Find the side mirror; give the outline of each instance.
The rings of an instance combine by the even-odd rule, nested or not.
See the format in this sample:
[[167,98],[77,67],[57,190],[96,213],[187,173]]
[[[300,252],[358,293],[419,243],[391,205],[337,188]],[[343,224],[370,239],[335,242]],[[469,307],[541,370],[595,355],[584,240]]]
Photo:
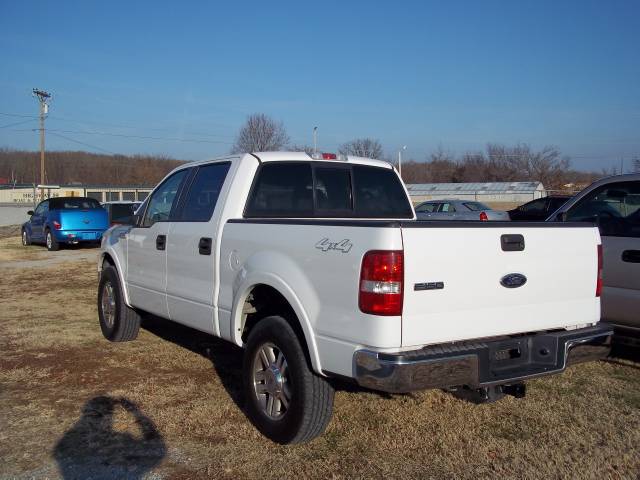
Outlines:
[[32,216],[34,215],[34,211],[33,210],[29,210],[28,212],[27,210],[27,215]]
[[560,212],[557,216],[557,221],[564,222],[568,221],[567,220],[567,212]]
[[142,219],[142,215],[134,214],[132,217],[132,219],[131,224],[135,227],[139,227],[141,223]]

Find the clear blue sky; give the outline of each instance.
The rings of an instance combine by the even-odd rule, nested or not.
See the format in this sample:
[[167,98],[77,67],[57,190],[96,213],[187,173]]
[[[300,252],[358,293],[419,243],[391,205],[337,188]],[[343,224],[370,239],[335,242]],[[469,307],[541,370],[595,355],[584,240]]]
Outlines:
[[[48,149],[100,149],[120,153],[161,153],[184,159],[200,159],[226,153],[246,115],[261,111],[283,121],[294,142],[312,144],[312,128],[318,125],[321,148],[330,152],[346,140],[363,135],[380,139],[389,155],[406,143],[408,156],[420,160],[439,146],[456,154],[483,148],[487,142],[526,142],[536,147],[553,144],[572,157],[575,168],[611,167],[640,153],[640,0],[621,1],[317,2],[145,2],[121,1],[35,2],[25,0],[0,2],[0,113],[35,116],[38,106],[29,93],[34,86],[55,94],[47,124],[53,133],[47,137]],[[38,149],[37,122],[27,117],[0,116],[0,146]],[[3,126],[24,121],[23,125]]]

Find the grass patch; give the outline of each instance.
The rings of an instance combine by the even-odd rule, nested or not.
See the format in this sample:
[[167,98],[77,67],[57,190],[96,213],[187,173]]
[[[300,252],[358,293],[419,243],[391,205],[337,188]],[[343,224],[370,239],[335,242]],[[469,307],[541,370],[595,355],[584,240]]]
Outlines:
[[[103,340],[97,323],[95,263],[83,257],[86,252],[69,250],[64,262],[48,267],[46,254],[36,266],[3,269],[0,281],[0,454],[0,478],[102,477],[116,478],[152,474],[160,478],[386,478],[497,477],[634,478],[640,469],[640,365],[632,362],[600,362],[571,367],[564,374],[530,381],[526,398],[518,400],[510,397],[493,404],[474,406],[439,390],[403,395],[383,395],[340,386],[336,396],[334,416],[325,434],[310,444],[287,447],[275,445],[260,435],[244,416],[239,386],[241,353],[236,347],[191,330],[148,318],[137,341],[115,345]],[[0,240],[0,261],[13,262],[24,253],[17,238]]]

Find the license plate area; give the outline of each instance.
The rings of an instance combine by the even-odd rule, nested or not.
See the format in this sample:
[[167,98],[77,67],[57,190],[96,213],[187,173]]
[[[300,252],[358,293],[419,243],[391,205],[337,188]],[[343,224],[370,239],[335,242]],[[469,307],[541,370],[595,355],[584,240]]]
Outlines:
[[550,335],[534,335],[493,342],[489,346],[485,360],[486,368],[483,373],[483,382],[490,382],[513,376],[517,371],[519,375],[533,375],[561,367],[559,357],[557,337]]

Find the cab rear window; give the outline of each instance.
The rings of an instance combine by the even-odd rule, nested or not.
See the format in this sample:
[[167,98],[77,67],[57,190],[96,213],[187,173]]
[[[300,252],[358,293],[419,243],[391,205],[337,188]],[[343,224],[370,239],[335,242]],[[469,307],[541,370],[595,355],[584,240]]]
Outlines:
[[271,162],[262,164],[254,182],[245,211],[245,217],[252,218],[385,218],[412,218],[413,211],[400,181],[392,169],[362,165],[340,164],[333,165],[322,162]]

